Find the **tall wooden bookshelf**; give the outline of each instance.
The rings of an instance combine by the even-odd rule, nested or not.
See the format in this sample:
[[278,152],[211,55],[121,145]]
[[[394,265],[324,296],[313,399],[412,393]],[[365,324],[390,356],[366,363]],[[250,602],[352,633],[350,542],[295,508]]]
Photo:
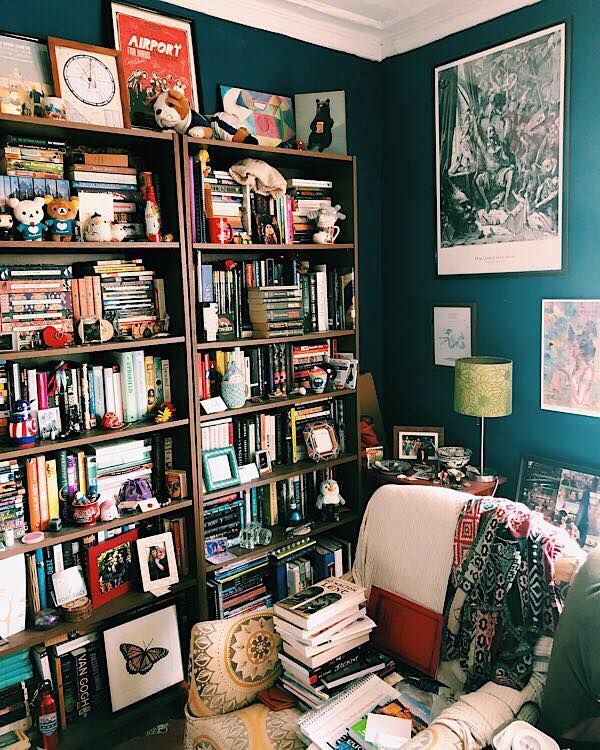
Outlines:
[[[230,259],[241,260],[269,257],[290,257],[346,267],[352,266],[354,270],[355,306],[355,330],[331,330],[274,339],[279,342],[298,343],[337,339],[341,350],[353,352],[360,362],[359,342],[358,277],[356,166],[354,157],[336,154],[328,154],[182,137],[183,179],[185,188],[187,261],[190,272],[190,307],[194,312],[197,307],[197,270],[200,263]],[[260,402],[248,401],[244,407],[210,415],[203,414],[200,404],[198,357],[194,357],[195,417],[196,434],[198,490],[195,513],[197,521],[197,550],[204,550],[203,502],[228,494],[304,474],[326,466],[335,466],[341,489],[347,505],[339,522],[314,521],[310,535],[314,537],[327,531],[353,540],[362,512],[358,394],[358,390],[342,390],[320,395],[311,394]],[[243,158],[262,159],[287,177],[333,180],[333,202],[340,204],[347,217],[340,225],[340,234],[335,245],[305,244],[251,245],[193,243],[189,160],[203,148],[208,149],[211,166],[224,170]],[[207,492],[203,489],[201,427],[204,422],[220,417],[271,411],[282,407],[343,397],[348,406],[346,419],[347,451],[333,460],[317,464],[310,460],[289,465],[275,466],[272,473],[238,486],[216,492]],[[232,341],[203,342],[196,314],[192,320],[192,336],[196,354],[216,349],[245,348],[273,343],[273,339],[245,338]],[[290,543],[282,523],[272,528],[273,538],[268,546],[249,551],[238,548],[232,550],[240,561],[254,556],[259,552],[274,550]],[[220,566],[208,564],[199,551],[199,577],[202,617],[207,617],[206,575]]]
[[[43,366],[51,359],[87,362],[92,355],[95,363],[106,361],[111,353],[133,349],[142,349],[170,360],[172,399],[177,409],[174,420],[156,425],[152,420],[135,422],[119,430],[94,429],[63,440],[41,441],[24,448],[15,447],[4,438],[0,444],[0,459],[21,458],[78,446],[103,443],[123,438],[148,437],[159,432],[173,437],[173,467],[186,469],[188,474],[188,497],[150,512],[133,514],[89,527],[64,526],[59,532],[45,532],[45,539],[38,544],[24,545],[20,541],[0,552],[0,559],[104,531],[129,523],[140,522],[150,517],[184,515],[187,519],[190,572],[169,594],[159,599],[138,590],[127,593],[95,609],[89,619],[77,624],[61,622],[49,630],[42,631],[29,628],[9,638],[7,645],[0,647],[0,656],[52,640],[70,632],[87,633],[109,620],[112,625],[168,603],[182,604],[183,622],[191,625],[198,616],[198,591],[195,572],[198,564],[194,535],[197,486],[195,435],[195,402],[190,374],[195,349],[190,311],[187,262],[182,195],[180,140],[175,134],[144,130],[94,126],[36,118],[27,118],[1,114],[0,134],[65,141],[68,147],[77,146],[123,148],[141,157],[144,167],[158,176],[163,227],[173,234],[173,241],[160,243],[143,242],[58,244],[48,241],[36,242],[0,241],[0,264],[53,263],[69,264],[80,261],[140,258],[164,280],[170,328],[168,337],[29,351],[0,352],[0,360]],[[67,729],[61,739],[60,748],[80,747],[92,738],[99,743],[104,731],[110,731],[113,726],[109,706],[107,711]],[[163,706],[166,695],[162,694],[145,701],[145,710],[151,712],[154,704]],[[140,706],[119,712],[123,726],[129,714],[135,719]],[[183,658],[187,650],[188,632],[181,632]]]

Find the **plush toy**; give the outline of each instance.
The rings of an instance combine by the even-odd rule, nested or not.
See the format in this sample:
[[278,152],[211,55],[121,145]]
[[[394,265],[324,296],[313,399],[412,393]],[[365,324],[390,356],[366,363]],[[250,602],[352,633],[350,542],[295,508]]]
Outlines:
[[219,112],[210,117],[213,133],[216,139],[249,144],[258,145],[258,140],[248,132],[247,128],[241,127],[238,119],[235,115],[223,112]]
[[212,138],[212,130],[210,121],[204,116],[192,110],[188,101],[180,89],[172,88],[158,96],[154,103],[154,115],[157,123],[161,129],[173,130],[181,134],[186,134],[193,137]]
[[320,484],[320,493],[317,498],[316,503],[317,509],[323,513],[324,517],[338,521],[340,518],[340,506],[345,505],[345,501],[339,492],[339,486],[336,480],[332,479],[327,479]]
[[14,224],[13,217],[9,214],[0,214],[0,240],[7,240],[12,239],[12,231]]
[[334,122],[330,113],[330,99],[322,100],[316,99],[316,113],[310,125],[310,133],[308,143],[308,150],[318,149],[321,153],[332,144],[332,131]]
[[16,227],[23,240],[32,241],[41,241],[46,225],[44,221],[44,213],[45,199],[41,197],[36,197],[31,200],[20,200],[16,198],[12,198],[8,200],[9,207],[12,208],[15,219],[19,222]]
[[53,242],[70,242],[72,238],[76,224],[76,218],[78,210],[79,200],[77,197],[68,199],[62,198],[56,198],[48,195],[45,197],[46,209],[49,218],[46,223],[50,230],[50,237]]
[[112,222],[99,214],[95,213],[88,219],[83,228],[83,233],[84,241],[89,242],[112,242]]

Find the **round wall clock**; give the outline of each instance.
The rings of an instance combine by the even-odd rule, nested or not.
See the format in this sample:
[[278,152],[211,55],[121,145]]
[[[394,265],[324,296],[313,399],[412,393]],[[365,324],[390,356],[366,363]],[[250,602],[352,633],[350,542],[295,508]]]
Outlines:
[[99,58],[86,54],[77,54],[67,60],[63,68],[63,77],[70,91],[82,102],[91,106],[102,107],[110,103],[114,98],[116,91],[115,79],[109,68]]

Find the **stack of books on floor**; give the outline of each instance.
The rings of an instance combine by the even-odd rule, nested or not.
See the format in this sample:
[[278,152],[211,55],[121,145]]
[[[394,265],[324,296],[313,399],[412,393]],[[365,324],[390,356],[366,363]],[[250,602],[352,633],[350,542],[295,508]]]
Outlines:
[[272,338],[282,336],[304,334],[304,328],[301,293],[298,285],[276,285],[274,286],[252,287],[247,289],[249,313],[252,326],[253,338]]
[[0,747],[6,747],[2,742],[2,736],[9,732],[27,731],[32,724],[30,700],[33,696],[34,683],[33,672],[29,651],[26,649],[12,654],[0,657]]
[[331,577],[274,604],[274,627],[281,637],[283,652],[279,655],[284,670],[280,681],[283,688],[294,695],[303,706],[312,708],[320,705],[331,697],[335,690],[348,682],[370,673],[390,669],[390,659],[380,654],[379,658],[371,652],[359,650],[369,641],[370,632],[376,625],[366,614],[365,588],[337,577]]

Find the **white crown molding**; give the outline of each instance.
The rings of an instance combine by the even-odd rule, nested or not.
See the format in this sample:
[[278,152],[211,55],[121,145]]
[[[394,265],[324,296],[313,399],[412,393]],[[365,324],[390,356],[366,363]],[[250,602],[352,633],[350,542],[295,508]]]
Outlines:
[[438,0],[412,15],[400,14],[387,23],[363,14],[330,5],[324,0],[213,0],[170,0],[177,6],[255,28],[280,34],[324,47],[356,55],[370,60],[379,61],[391,56],[402,53],[531,4],[542,0]]

